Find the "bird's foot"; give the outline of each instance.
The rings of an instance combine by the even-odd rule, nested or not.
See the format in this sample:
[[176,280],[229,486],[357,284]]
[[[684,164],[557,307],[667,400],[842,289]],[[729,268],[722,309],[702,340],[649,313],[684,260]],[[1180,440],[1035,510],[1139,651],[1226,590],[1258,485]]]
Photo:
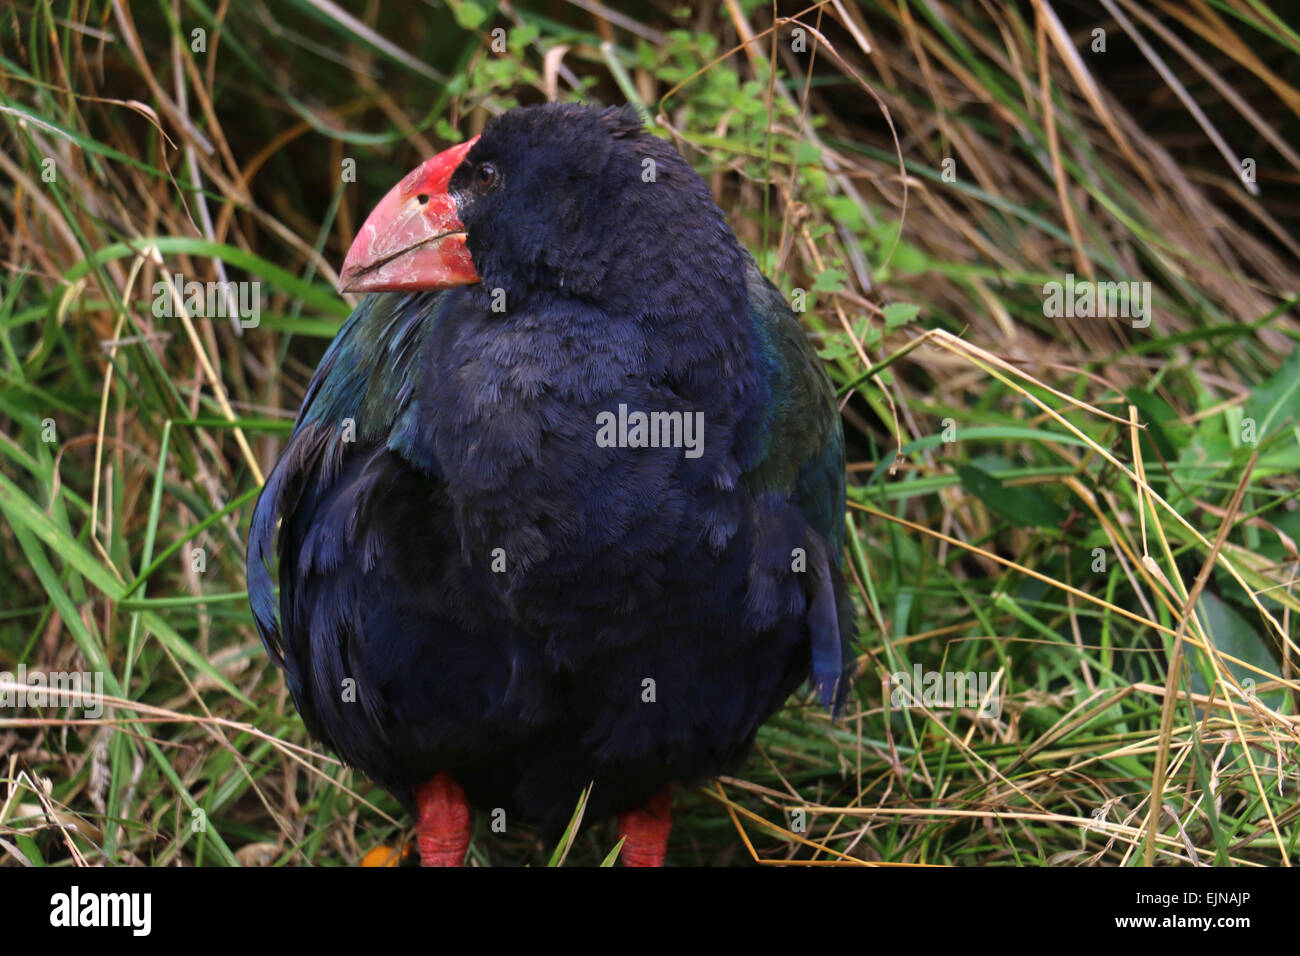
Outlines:
[[417,834],[421,865],[427,867],[457,867],[462,865],[469,845],[471,832],[469,804],[463,789],[449,773],[437,773],[432,780],[416,788],[416,799],[418,811]]
[[621,814],[618,820],[618,832],[625,840],[620,856],[624,866],[635,867],[663,867],[671,825],[671,788],[666,788],[650,798],[644,807]]

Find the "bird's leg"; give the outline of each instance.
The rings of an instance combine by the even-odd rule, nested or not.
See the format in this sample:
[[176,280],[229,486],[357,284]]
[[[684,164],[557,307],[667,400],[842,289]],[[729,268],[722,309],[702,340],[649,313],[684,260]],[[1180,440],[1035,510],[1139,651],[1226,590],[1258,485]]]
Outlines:
[[462,865],[469,845],[471,832],[469,805],[464,791],[450,774],[440,772],[430,781],[415,788],[418,816],[416,826],[421,865],[427,867],[458,867]]
[[624,866],[635,867],[663,867],[671,824],[671,787],[667,787],[649,799],[643,807],[620,814],[618,821],[618,832],[625,840],[620,856]]

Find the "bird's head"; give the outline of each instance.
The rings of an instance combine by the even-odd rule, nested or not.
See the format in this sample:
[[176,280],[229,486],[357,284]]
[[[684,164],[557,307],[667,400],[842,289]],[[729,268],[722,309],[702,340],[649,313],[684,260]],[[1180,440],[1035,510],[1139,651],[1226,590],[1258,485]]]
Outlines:
[[545,292],[619,307],[623,298],[637,299],[636,289],[673,289],[673,297],[690,298],[692,286],[709,287],[742,274],[740,247],[703,181],[668,142],[644,132],[639,116],[631,107],[600,109],[565,103],[513,109],[490,121],[480,136],[440,153],[417,167],[384,197],[366,221],[348,253],[340,278],[340,291],[423,291],[481,282],[486,291],[503,290],[508,310],[529,293]]

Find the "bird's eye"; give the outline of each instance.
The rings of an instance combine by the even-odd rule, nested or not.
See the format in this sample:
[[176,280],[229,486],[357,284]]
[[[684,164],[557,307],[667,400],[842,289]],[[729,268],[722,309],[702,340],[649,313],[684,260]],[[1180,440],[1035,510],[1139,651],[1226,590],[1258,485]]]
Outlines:
[[496,182],[498,174],[496,168],[490,163],[485,162],[478,165],[476,172],[477,182],[478,186],[483,189],[489,188]]
[[418,202],[422,205],[427,204],[429,200],[429,195],[422,193],[416,197]]

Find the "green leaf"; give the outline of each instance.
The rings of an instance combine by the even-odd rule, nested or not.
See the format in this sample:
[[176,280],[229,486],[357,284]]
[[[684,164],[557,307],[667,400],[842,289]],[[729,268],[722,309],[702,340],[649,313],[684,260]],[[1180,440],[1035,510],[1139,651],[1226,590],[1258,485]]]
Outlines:
[[603,859],[600,865],[601,868],[612,868],[615,864],[620,854],[626,840],[624,835]]
[[[889,267],[892,272],[901,275],[918,275],[927,272],[931,266],[931,259],[917,247],[907,242],[900,242],[894,249],[892,257],[889,262]],[[883,247],[886,251],[889,246]]]
[[1025,487],[1008,488],[996,477],[973,465],[963,464],[957,467],[963,488],[978,498],[992,511],[1019,527],[1056,527],[1063,523],[1068,513],[1040,491]]
[[[1270,651],[1260,627],[1253,624],[1241,615],[1235,608],[1206,589],[1198,600],[1198,611],[1216,647],[1224,653],[1269,673],[1278,673],[1278,663]],[[1259,674],[1228,660],[1226,666],[1243,686],[1249,688],[1262,679]],[[1200,671],[1194,674],[1192,681],[1193,690],[1199,693],[1208,693],[1209,681],[1213,680],[1213,670],[1202,657]],[[1261,702],[1273,708],[1282,704],[1283,691],[1260,696]]]
[[827,337],[824,345],[817,349],[818,356],[827,361],[833,361],[854,355],[856,351],[847,333],[841,333],[837,335]]
[[455,2],[451,4],[453,14],[459,26],[468,30],[476,30],[488,19],[488,11],[471,0],[461,0],[461,2]]
[[910,303],[890,303],[884,307],[883,314],[886,325],[889,330],[894,330],[914,320],[919,313],[920,307]]
[[1143,451],[1144,455],[1150,455],[1153,445],[1163,460],[1172,464],[1178,458],[1178,447],[1183,446],[1190,435],[1188,429],[1182,428],[1182,440],[1176,445],[1164,423],[1169,422],[1177,423],[1177,415],[1164,400],[1154,393],[1131,387],[1125,394],[1128,401],[1139,410],[1141,422],[1147,426],[1140,434],[1140,441],[1144,446]]
[[820,165],[821,159],[821,150],[812,142],[806,140],[798,143],[795,153],[795,162],[799,165],[809,165],[813,166]]
[[844,270],[836,268],[828,268],[815,277],[811,291],[816,292],[836,293],[844,290],[847,275]]
[[556,846],[548,862],[547,867],[561,867],[576,837],[584,815],[592,787],[588,785],[581,793],[574,812],[559,842]]
[[1288,420],[1294,423],[1300,422],[1300,350],[1293,351],[1276,374],[1254,389],[1244,406],[1245,415],[1255,419],[1257,436],[1261,439]]

